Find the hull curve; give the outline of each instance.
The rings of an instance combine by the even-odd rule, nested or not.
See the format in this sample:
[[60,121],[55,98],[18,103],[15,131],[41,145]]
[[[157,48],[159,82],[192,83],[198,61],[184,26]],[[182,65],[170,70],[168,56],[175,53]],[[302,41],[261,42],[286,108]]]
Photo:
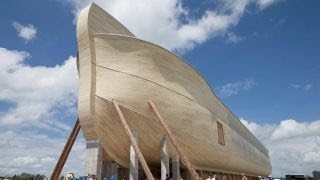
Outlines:
[[[237,174],[244,173],[255,176],[266,176],[271,174],[271,166],[267,150],[215,95],[200,74],[178,57],[165,49],[151,43],[137,39],[118,22],[94,5],[91,6],[80,14],[78,23],[88,26],[78,26],[78,32],[83,32],[83,28],[88,29],[83,33],[78,33],[80,86],[79,99],[79,118],[86,140],[99,139],[108,155],[114,160],[123,166],[129,166],[129,151],[130,143],[118,118],[112,103],[112,98],[118,101],[131,129],[139,134],[139,145],[149,165],[157,165],[160,161],[160,145],[161,139],[165,133],[160,126],[147,103],[149,99],[153,100],[157,105],[166,122],[173,131],[186,154],[192,163],[197,169],[218,171]],[[118,27],[110,31],[110,24],[90,23],[90,14],[102,17]],[[223,125],[225,145],[220,145],[218,141],[218,131],[217,122]],[[170,155],[176,154],[174,147],[169,146]]]

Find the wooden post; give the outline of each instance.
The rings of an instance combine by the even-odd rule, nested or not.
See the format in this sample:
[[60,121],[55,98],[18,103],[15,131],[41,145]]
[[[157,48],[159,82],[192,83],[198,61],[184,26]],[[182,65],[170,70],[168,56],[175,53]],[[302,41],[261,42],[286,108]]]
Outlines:
[[146,175],[148,180],[154,180],[154,178],[145,160],[137,143],[127,123],[121,110],[119,106],[114,99],[113,101],[112,99],[115,108],[117,112],[123,126],[128,136],[132,146],[134,149],[137,155],[141,165]]
[[58,161],[50,178],[50,180],[58,180],[59,176],[71,150],[80,129],[80,127],[79,118],[78,118],[71,133],[70,134],[68,139],[60,156]]
[[178,153],[182,161],[187,168],[193,178],[193,179],[197,180],[201,179],[200,178],[198,174],[187,157],[186,156],[182,149],[181,150],[180,146],[177,141],[174,134],[172,132],[168,126],[164,121],[161,115],[155,105],[151,100],[149,100],[149,104],[151,107],[156,116],[163,128],[165,130]]

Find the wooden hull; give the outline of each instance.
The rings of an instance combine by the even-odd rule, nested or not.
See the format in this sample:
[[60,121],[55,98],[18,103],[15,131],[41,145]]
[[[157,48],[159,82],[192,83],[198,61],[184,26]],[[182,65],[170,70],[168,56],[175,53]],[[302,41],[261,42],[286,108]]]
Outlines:
[[[268,151],[228,109],[219,101],[205,81],[195,70],[174,54],[154,44],[137,39],[118,22],[95,5],[91,5],[80,13],[77,29],[79,56],[80,91],[79,96],[79,118],[86,140],[99,139],[109,157],[123,166],[129,166],[129,151],[130,143],[121,124],[111,101],[115,99],[119,103],[132,131],[137,132],[139,136],[139,145],[149,165],[160,165],[160,143],[164,133],[147,103],[149,99],[153,100],[157,105],[166,122],[173,131],[186,154],[194,166],[200,170],[209,170],[228,173],[244,173],[256,176],[265,176],[271,174],[271,168]],[[222,123],[224,131],[225,145],[219,145],[218,140],[217,122]],[[170,146],[169,151],[171,155],[176,154],[175,150]]]

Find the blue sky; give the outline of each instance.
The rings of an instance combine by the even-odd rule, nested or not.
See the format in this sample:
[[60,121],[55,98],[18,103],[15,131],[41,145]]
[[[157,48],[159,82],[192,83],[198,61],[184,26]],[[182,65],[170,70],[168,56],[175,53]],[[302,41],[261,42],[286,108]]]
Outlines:
[[[320,2],[315,0],[306,1],[290,0],[208,0],[199,2],[193,1],[157,0],[152,3],[143,0],[136,2],[121,0],[100,1],[95,1],[126,26],[138,37],[161,45],[173,51],[183,58],[200,72],[220,98],[269,149],[273,168],[273,175],[279,176],[291,173],[309,174],[320,166],[320,96],[319,91],[320,59],[320,13],[318,9]],[[52,168],[76,117],[77,89],[78,83],[75,66],[76,44],[75,19],[79,10],[89,3],[89,0],[49,0],[19,1],[2,1],[0,8],[0,147],[0,165],[0,175],[27,172],[39,172],[50,175]],[[82,172],[84,141],[81,134],[64,170]]]

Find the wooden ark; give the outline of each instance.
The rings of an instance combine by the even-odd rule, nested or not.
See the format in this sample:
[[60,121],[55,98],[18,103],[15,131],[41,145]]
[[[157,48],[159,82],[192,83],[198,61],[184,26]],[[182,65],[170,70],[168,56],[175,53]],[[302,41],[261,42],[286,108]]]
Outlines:
[[[217,97],[206,82],[198,72],[180,58],[169,51],[157,45],[137,38],[115,19],[95,4],[91,4],[80,12],[77,23],[78,59],[78,68],[80,77],[79,104],[79,120],[86,140],[99,140],[104,148],[106,156],[124,167],[129,167],[129,151],[130,143],[113,105],[112,100],[116,100],[121,107],[131,129],[139,134],[139,146],[149,166],[160,167],[160,142],[165,133],[156,119],[148,104],[148,100],[155,102],[164,119],[175,135],[182,148],[194,167],[199,171],[202,176],[211,171],[229,174],[232,180],[232,175],[244,173],[250,176],[266,176],[271,174],[271,166],[268,151]],[[171,144],[168,151],[171,156],[177,153]]]

